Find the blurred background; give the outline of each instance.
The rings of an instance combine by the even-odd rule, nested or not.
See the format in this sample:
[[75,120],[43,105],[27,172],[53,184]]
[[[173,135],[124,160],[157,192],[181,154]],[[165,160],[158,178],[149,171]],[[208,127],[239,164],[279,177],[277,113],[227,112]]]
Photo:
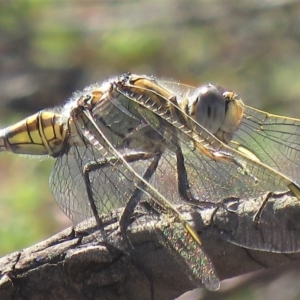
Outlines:
[[[41,109],[63,104],[73,92],[95,82],[99,82],[127,71],[172,79],[195,86],[208,82],[214,82],[239,93],[247,104],[278,114],[299,117],[300,105],[300,1],[284,0],[223,1],[209,0],[164,0],[140,1],[110,0],[104,1],[88,0],[82,1],[28,0],[10,1],[0,0],[0,123],[1,129]],[[48,159],[43,161],[2,153],[0,159],[0,256],[22,249],[48,237],[71,224],[58,208],[48,186],[48,179],[55,161]],[[199,294],[192,299],[300,299],[299,271],[283,268],[268,271],[268,275],[253,274],[230,281],[218,294]]]

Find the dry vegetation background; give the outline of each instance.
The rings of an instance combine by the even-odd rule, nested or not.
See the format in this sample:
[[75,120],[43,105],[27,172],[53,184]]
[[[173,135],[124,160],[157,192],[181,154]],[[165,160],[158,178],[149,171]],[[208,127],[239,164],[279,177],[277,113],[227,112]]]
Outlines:
[[[125,1],[120,0],[100,1],[93,0],[81,1],[28,0],[10,1],[0,0],[0,126],[4,127],[43,108],[62,104],[76,90],[96,81],[100,82],[112,76],[128,71],[160,77],[172,78],[191,85],[196,85],[208,82],[215,82],[239,93],[247,104],[275,113],[299,117],[300,105],[300,1],[262,0],[251,1],[181,0]],[[1,153],[0,161],[0,255],[21,249],[47,237],[70,224],[57,207],[48,186],[48,178],[53,164],[52,160],[41,161]],[[300,277],[299,267],[270,270],[266,273],[251,275],[225,283],[220,293],[210,294],[203,291],[197,299],[300,299],[299,281]]]

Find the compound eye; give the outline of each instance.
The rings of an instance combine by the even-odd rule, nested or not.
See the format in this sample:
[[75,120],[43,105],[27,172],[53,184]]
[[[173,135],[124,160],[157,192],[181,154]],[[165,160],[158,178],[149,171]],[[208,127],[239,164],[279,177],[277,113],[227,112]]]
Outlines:
[[226,108],[226,104],[224,98],[222,94],[216,86],[210,84],[200,87],[198,91],[198,95],[196,96],[194,104],[195,106],[193,110],[194,112],[194,117],[196,121],[213,134],[216,134],[219,129],[223,123],[225,118]]

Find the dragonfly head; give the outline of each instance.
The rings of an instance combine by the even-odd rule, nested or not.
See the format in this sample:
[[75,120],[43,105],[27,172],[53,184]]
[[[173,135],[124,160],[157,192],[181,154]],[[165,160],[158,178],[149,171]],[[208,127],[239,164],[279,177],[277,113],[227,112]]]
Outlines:
[[243,114],[243,106],[241,101],[238,97],[236,93],[228,91],[217,85],[209,83],[198,88],[193,96],[191,96],[188,103],[190,115],[194,118],[196,122],[203,126],[207,130],[221,140],[226,143],[230,142],[241,121]]

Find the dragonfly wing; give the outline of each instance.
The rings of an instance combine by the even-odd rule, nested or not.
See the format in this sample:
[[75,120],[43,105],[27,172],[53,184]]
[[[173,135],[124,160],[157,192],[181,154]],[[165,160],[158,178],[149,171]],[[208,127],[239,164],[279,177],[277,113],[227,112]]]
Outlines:
[[[215,215],[212,228],[213,232],[226,240],[244,247],[257,250],[266,250],[281,253],[291,253],[298,252],[300,247],[299,230],[299,222],[300,206],[299,199],[290,195],[290,193],[266,193],[263,197],[244,200],[245,199],[229,199],[226,204],[218,209]],[[257,223],[255,220],[258,216],[259,212],[259,219]],[[265,204],[263,211],[262,209],[261,204]]]
[[220,283],[215,271],[214,267],[210,259],[194,240],[187,234],[185,229],[180,222],[175,222],[169,218],[165,216],[165,225],[161,225],[162,231],[162,243],[171,249],[172,253],[183,268],[183,273],[187,273],[198,286],[200,281],[210,290],[216,290],[220,288]]
[[[88,218],[93,216],[91,205],[88,199],[87,188],[84,176],[84,170],[92,163],[96,163],[97,167],[87,174],[90,182],[91,190],[97,209],[99,215],[107,213],[114,209],[124,206],[131,192],[134,181],[132,177],[125,176],[127,172],[120,173],[118,160],[113,156],[109,156],[106,150],[102,152],[97,150],[90,145],[84,147],[72,147],[71,152],[58,158],[50,178],[50,184],[53,194],[59,205],[64,212],[75,224]],[[136,164],[135,168],[142,172],[146,167],[147,162],[142,161],[134,164]]]
[[[190,255],[195,255],[198,250],[203,265],[198,273],[206,285],[212,284],[217,277],[197,235],[194,231],[176,210],[173,205],[183,201],[194,200],[192,204],[207,202],[219,207],[229,199],[238,198],[248,203],[254,198],[259,199],[269,192],[287,192],[292,185],[299,197],[300,189],[285,176],[264,164],[254,155],[250,155],[225,145],[189,118],[182,118],[183,111],[173,106],[176,94],[157,85],[155,81],[145,78],[138,82],[139,87],[134,84],[127,84],[125,75],[119,83],[117,79],[111,85],[110,97],[99,103],[89,115],[89,120],[78,118],[78,124],[88,146],[80,148],[74,147],[74,158],[69,154],[65,157],[59,158],[52,177],[52,186],[59,203],[67,203],[64,209],[74,220],[92,216],[91,204],[87,199],[84,171],[88,165],[97,163],[97,167],[88,176],[97,211],[99,214],[128,204],[134,195],[141,194],[137,201],[153,201],[159,204],[169,213],[179,220],[183,231],[198,245],[194,250],[190,243],[183,243]],[[273,251],[277,248],[279,252],[289,252],[291,248],[283,243],[285,229],[279,237],[275,237],[277,222],[268,222],[261,225],[264,231],[272,233],[274,237],[270,243],[263,243],[249,234],[246,238],[236,232],[233,227],[226,239],[249,248]],[[161,156],[158,164],[148,182],[141,181],[157,153]],[[239,224],[239,232],[249,232],[249,222]],[[296,232],[285,232],[296,240],[294,250],[299,248],[298,236]],[[175,251],[177,243],[172,237],[178,234],[171,232],[168,236]],[[148,158],[130,159],[140,153],[149,155]],[[180,98],[187,96],[185,89],[180,89]],[[183,194],[192,195],[192,199],[185,199]],[[192,265],[191,261],[187,259],[186,264]],[[189,119],[189,126],[184,122]],[[184,156],[180,163],[180,155]]]
[[[140,103],[145,110],[149,110],[156,114],[161,120],[159,127],[151,127],[155,130],[164,138],[164,142],[166,146],[170,151],[164,151],[163,155],[165,162],[171,171],[167,173],[163,170],[167,168],[158,168],[155,175],[156,181],[152,183],[155,189],[164,194],[163,183],[169,175],[178,171],[175,167],[177,163],[174,155],[179,149],[183,154],[188,183],[194,199],[198,199],[199,203],[204,202],[214,203],[218,205],[225,202],[229,199],[236,198],[247,200],[263,197],[268,192],[286,192],[292,190],[299,198],[300,192],[299,187],[283,174],[278,172],[274,169],[262,163],[256,158],[244,153],[240,153],[232,148],[222,143],[198,125],[196,122],[192,131],[191,127],[179,122],[180,118],[174,118],[166,113],[166,109],[154,105],[148,98],[145,102],[142,97],[133,97],[133,93],[128,93],[133,101]],[[282,234],[282,239],[273,239],[273,245],[259,243],[254,240],[248,241],[246,246],[250,248],[273,251],[273,249],[277,249],[282,252],[290,252],[290,247],[284,243]],[[276,222],[263,224],[270,232],[275,232],[277,224]],[[245,243],[245,239],[235,235],[235,243],[242,245]],[[174,196],[168,195],[169,201],[176,201],[178,194],[174,193]],[[285,234],[292,234],[295,239],[299,239],[297,232],[288,232]],[[181,175],[177,173],[177,179]],[[182,111],[177,110],[179,115]],[[247,232],[247,228],[243,229]],[[295,245],[299,245],[298,241]]]
[[258,110],[248,106],[245,106],[243,119],[241,124],[235,135],[233,140],[230,145],[238,150],[247,154],[248,150],[262,162],[267,165],[284,174],[292,179],[297,183],[300,184],[300,177],[299,173],[300,161],[300,120],[269,114],[263,111]]
[[88,161],[84,155],[87,149],[75,148],[69,153],[61,156],[57,158],[54,168],[50,177],[50,185],[53,194],[58,204],[64,213],[76,224],[92,216],[92,212],[89,206],[87,193],[83,175],[83,166]]
[[[221,206],[231,199],[240,199],[238,209],[230,211],[231,219],[238,216],[237,227],[227,228],[220,228],[221,236],[232,242],[249,248],[277,252],[294,252],[300,250],[300,240],[298,226],[292,226],[292,217],[298,213],[299,201],[295,196],[296,202],[291,205],[294,211],[287,209],[283,210],[284,206],[287,202],[283,199],[276,196],[266,199],[266,195],[270,191],[281,194],[289,191],[289,186],[294,184],[289,179],[266,166],[262,165],[255,161],[250,160],[228,148],[219,151],[214,153],[215,158],[208,157],[201,149],[197,149],[193,143],[186,143],[183,139],[180,146],[184,156],[188,181],[194,198],[202,202],[211,202]],[[154,187],[159,190],[162,182],[167,179],[164,179],[163,170],[158,177],[156,183],[153,183]],[[255,221],[256,215],[262,207],[262,212],[257,221]],[[166,163],[170,161],[171,156],[167,156]],[[266,200],[268,207],[263,209]],[[297,188],[299,197],[299,189],[296,185]],[[173,199],[170,195],[168,199]],[[226,236],[222,233],[227,232]]]
[[[181,237],[181,242],[183,245],[179,254],[185,263],[192,270],[197,270],[192,274],[210,289],[217,289],[219,286],[219,281],[211,261],[204,251],[202,243],[194,229],[187,222],[165,196],[152,186],[151,182],[151,177],[148,179],[149,173],[157,172],[157,164],[154,164],[155,168],[151,170],[150,168],[159,156],[155,153],[144,153],[146,158],[135,152],[128,153],[128,149],[124,148],[120,149],[116,149],[110,142],[109,137],[105,136],[96,123],[94,127],[87,130],[83,129],[82,133],[94,147],[100,153],[109,160],[108,168],[102,175],[111,180],[113,191],[117,191],[122,193],[119,197],[126,206],[123,214],[121,218],[121,231],[122,229],[122,220],[130,210],[129,218],[131,218],[136,205],[146,200],[151,206],[152,201],[162,208],[166,215],[171,215],[179,224],[180,230],[171,230],[172,234],[165,231],[164,233],[167,240],[172,244],[175,251],[179,250],[175,247],[179,244],[177,231],[187,237]],[[86,111],[86,115],[93,123],[93,117]],[[101,191],[101,186],[94,191],[97,192]],[[140,157],[136,160],[132,159],[133,156]],[[114,157],[113,164],[109,157]],[[198,259],[191,260],[194,255]],[[190,265],[193,261],[197,265]],[[188,259],[184,256],[188,254]],[[98,143],[102,140],[102,144]],[[98,180],[98,176],[94,178]],[[94,186],[98,186],[97,182]],[[133,203],[133,207],[129,206]]]

